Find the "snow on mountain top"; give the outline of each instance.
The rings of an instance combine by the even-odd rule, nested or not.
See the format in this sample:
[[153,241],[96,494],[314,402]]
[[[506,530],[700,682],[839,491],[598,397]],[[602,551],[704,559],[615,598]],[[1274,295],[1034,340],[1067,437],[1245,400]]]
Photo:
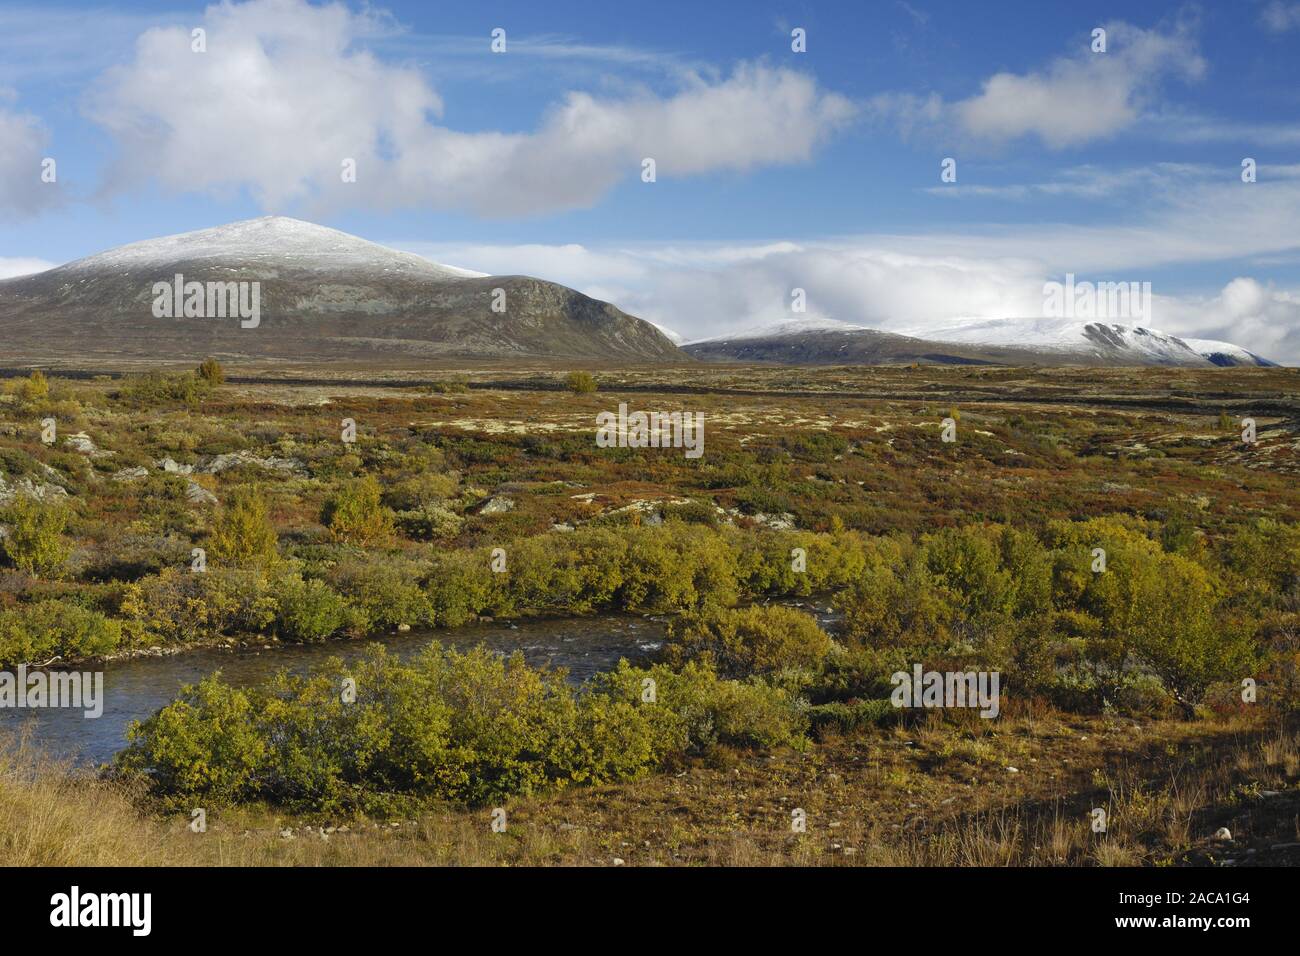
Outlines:
[[1273,365],[1274,363],[1240,346],[1225,341],[1187,338],[1183,340],[1188,346],[1215,364],[1227,364],[1216,360],[1213,356],[1224,356],[1241,364],[1248,365]]
[[108,271],[144,268],[176,262],[208,259],[257,264],[261,262],[284,261],[302,267],[326,269],[343,265],[351,267],[368,266],[377,271],[395,271],[424,274],[437,279],[479,277],[484,274],[436,263],[415,254],[397,251],[337,230],[288,217],[268,216],[201,230],[133,243],[70,263],[62,268],[71,271]]
[[[949,345],[1000,346],[1045,353],[1044,358],[1068,352],[1071,357],[1091,354],[1104,362],[1117,360],[1145,364],[1192,366],[1209,365],[1263,365],[1272,364],[1238,345],[1210,340],[1187,339],[1144,327],[1123,325],[1105,320],[1084,320],[1076,318],[1029,317],[996,319],[968,318],[887,330],[891,333]],[[701,340],[697,342],[717,342],[791,336],[813,331],[855,332],[869,327],[828,319],[805,319],[783,322]]]
[[838,331],[846,332],[867,330],[867,327],[832,319],[808,318],[807,319],[789,320],[696,340],[681,344],[697,344],[707,342],[713,342],[788,336],[807,332]]
[[1137,330],[1103,321],[1068,318],[1025,317],[996,319],[956,319],[950,324],[929,324],[900,330],[902,334],[934,340],[990,345],[1011,345],[1043,348],[1048,347],[1075,348],[1089,340],[1088,326],[1101,326],[1128,331]]
[[676,331],[658,323],[650,320],[642,320],[648,322],[672,342],[676,345],[680,345],[684,344],[684,337]]
[[931,325],[903,330],[903,334],[951,343],[1009,346],[1050,351],[1090,351],[1100,354],[1118,351],[1160,362],[1193,360],[1200,355],[1179,337],[1143,327],[1123,325],[1103,320],[1082,320],[1075,318],[1027,317],[1023,318],[962,320],[947,326]]

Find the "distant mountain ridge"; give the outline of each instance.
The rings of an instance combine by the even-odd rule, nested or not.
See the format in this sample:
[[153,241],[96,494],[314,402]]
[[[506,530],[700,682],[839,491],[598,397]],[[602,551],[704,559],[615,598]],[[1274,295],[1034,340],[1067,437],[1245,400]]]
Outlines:
[[[434,262],[335,230],[294,219],[272,216],[125,245],[36,274],[0,281],[0,361],[95,366],[121,361],[140,365],[205,357],[372,363],[403,359],[550,359],[624,363],[703,361],[823,365],[924,363],[1026,365],[1167,365],[1185,367],[1267,366],[1272,362],[1234,343],[1178,337],[1150,329],[1102,321],[1030,318],[956,320],[946,325],[887,332],[831,319],[807,317],[683,344],[674,332],[556,283],[527,276],[489,276]],[[180,281],[187,283],[258,283],[260,320],[244,324],[237,318],[178,317],[179,308],[156,314],[156,285]]]
[[[98,359],[195,359],[212,353],[230,357],[347,360],[385,357],[547,358],[634,362],[683,359],[676,346],[653,325],[559,284],[527,276],[488,276],[440,264],[332,229],[285,217],[267,217],[126,245],[37,274],[0,281],[0,350],[6,358],[41,357],[75,358],[91,365]],[[242,328],[237,318],[156,318],[154,284],[171,283],[178,274],[187,282],[259,282],[261,321],[255,328]]]
[[1270,366],[1276,364],[1238,345],[1210,340],[1184,339],[1153,330],[1110,323],[1055,319],[979,320],[903,333],[887,332],[833,320],[813,319],[788,321],[684,344],[684,350],[700,360],[790,364],[895,364],[912,362],[947,364],[1123,366],[1159,365],[1185,367]]

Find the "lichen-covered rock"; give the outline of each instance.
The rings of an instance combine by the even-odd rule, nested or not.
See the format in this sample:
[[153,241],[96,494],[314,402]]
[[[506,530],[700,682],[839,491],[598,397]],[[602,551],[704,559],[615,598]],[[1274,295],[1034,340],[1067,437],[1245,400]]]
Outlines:
[[188,501],[194,504],[207,505],[214,505],[219,502],[216,496],[198,483],[191,480],[188,484],[186,492],[186,497]]
[[296,458],[260,457],[246,450],[218,455],[198,469],[203,474],[218,474],[230,468],[247,465],[299,475],[307,473],[305,463]]

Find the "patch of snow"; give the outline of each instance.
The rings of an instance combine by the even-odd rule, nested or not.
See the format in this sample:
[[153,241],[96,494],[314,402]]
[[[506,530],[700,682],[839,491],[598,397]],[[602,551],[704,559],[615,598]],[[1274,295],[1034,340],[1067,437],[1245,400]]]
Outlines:
[[672,342],[676,345],[681,345],[685,344],[685,339],[681,334],[667,327],[655,322],[648,320],[644,320],[653,326]]
[[1183,340],[1188,346],[1210,361],[1218,363],[1213,356],[1224,356],[1243,365],[1251,366],[1275,364],[1248,350],[1232,343],[1217,340],[1195,339],[1188,338]]
[[1091,352],[1101,356],[1127,355],[1135,360],[1166,364],[1201,364],[1209,361],[1178,337],[1143,327],[1127,326],[1100,320],[1082,320],[1075,318],[1026,317],[1020,318],[959,320],[949,325],[926,325],[901,330],[901,334],[942,342],[1012,347],[1045,351]]
[[269,216],[130,244],[59,267],[70,274],[140,269],[192,261],[229,261],[254,265],[262,261],[272,264],[327,270],[342,266],[425,276],[443,280],[484,276],[477,272],[439,264],[412,253],[402,252],[329,228],[287,217]]

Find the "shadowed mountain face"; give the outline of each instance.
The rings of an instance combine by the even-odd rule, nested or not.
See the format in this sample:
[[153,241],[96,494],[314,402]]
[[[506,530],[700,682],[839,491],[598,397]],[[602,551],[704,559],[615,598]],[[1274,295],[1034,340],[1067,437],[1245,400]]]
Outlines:
[[935,364],[1000,365],[1055,364],[1041,354],[1002,347],[942,343],[868,329],[846,330],[817,330],[769,336],[723,338],[687,344],[682,349],[692,356],[703,361],[820,365],[876,365],[916,363]]
[[[293,219],[270,217],[120,247],[43,273],[0,282],[0,354],[6,361],[56,359],[69,363],[120,360],[187,360],[205,357],[383,361],[384,357],[569,358],[631,362],[684,359],[677,347],[653,325],[561,285],[525,276],[485,276],[441,265],[339,232]],[[243,322],[232,306],[223,317],[157,317],[158,282],[173,285],[178,274],[185,283],[258,283],[259,322]],[[245,288],[244,305],[251,305],[251,289]],[[214,297],[235,303],[234,295]]]

